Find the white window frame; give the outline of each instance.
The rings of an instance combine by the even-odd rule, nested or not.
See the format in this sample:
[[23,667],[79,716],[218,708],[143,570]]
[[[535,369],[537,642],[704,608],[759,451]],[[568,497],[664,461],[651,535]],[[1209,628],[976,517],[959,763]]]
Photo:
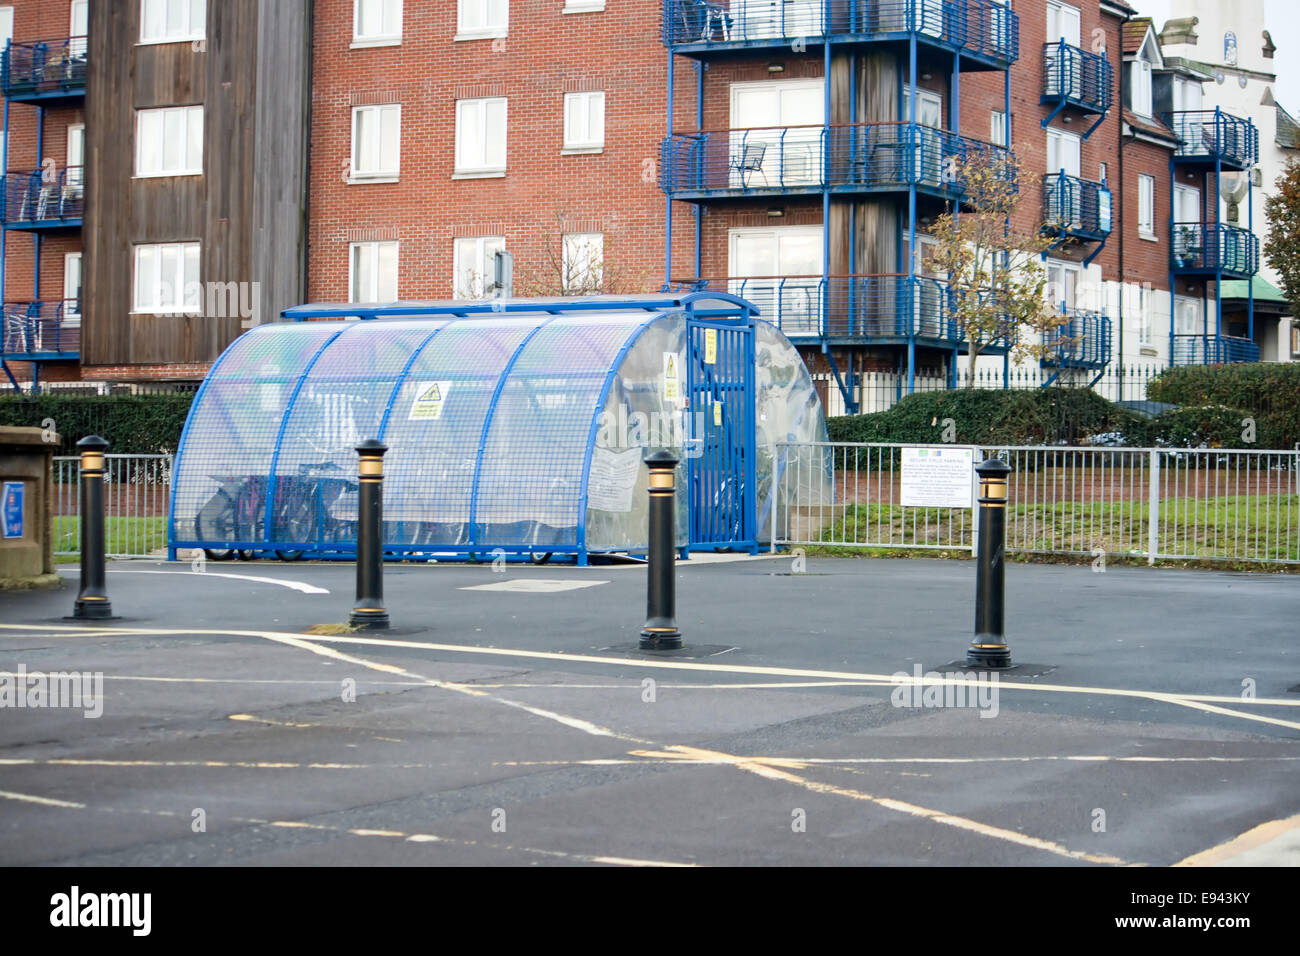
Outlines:
[[[1174,294],[1172,298],[1171,309],[1171,319],[1174,335],[1188,335],[1201,336],[1206,334],[1207,329],[1206,320],[1207,316],[1201,299],[1194,296],[1185,296]],[[1179,322],[1180,306],[1190,302],[1195,312],[1194,318],[1196,327],[1191,331],[1179,331]]]
[[[206,39],[207,0],[199,0],[203,5],[203,20],[196,28],[189,15],[192,11],[191,0],[140,0],[140,16],[139,45],[146,45],[188,42]],[[164,21],[166,17],[166,8],[171,3],[175,3],[184,9],[188,32],[171,35],[150,36],[146,33],[149,17],[149,8],[160,5],[164,8]]]
[[[505,175],[508,161],[508,100],[505,96],[457,99],[455,109],[455,129],[453,178],[480,178],[501,177]],[[469,145],[463,142],[464,116],[470,109],[481,109],[480,126],[485,136],[476,152],[481,163],[477,165],[461,164]],[[489,138],[488,122],[491,104],[501,103],[501,162],[500,166],[489,164],[487,155]],[[467,157],[472,162],[475,157]]]
[[[78,306],[79,298],[75,293],[78,288],[84,287],[83,256],[81,251],[65,253],[64,261],[63,302],[64,300],[63,321],[67,324],[80,325],[81,313]],[[76,270],[79,281],[74,287],[70,282],[72,271],[71,264],[74,260],[77,264]]]
[[[1154,176],[1149,174],[1138,174],[1138,229],[1140,237],[1151,241],[1159,241],[1155,229],[1155,189],[1156,181]],[[1144,222],[1144,212],[1146,217]]]
[[[1067,44],[1079,48],[1081,44],[1081,12],[1078,7],[1055,0],[1048,0],[1046,7],[1047,14],[1046,27],[1046,42],[1052,44],[1064,39]],[[1075,32],[1069,36],[1064,35],[1065,31],[1060,29],[1063,25],[1063,19],[1068,19],[1072,13]],[[1054,34],[1051,28],[1054,11],[1056,15],[1058,28]]]
[[[508,36],[509,20],[509,0],[457,0],[457,32],[453,39],[457,41],[490,38],[502,38]],[[491,24],[481,27],[465,27],[466,9],[468,4],[473,4],[485,10],[484,20],[488,19],[486,12],[493,2],[500,2],[504,10],[504,21],[498,24]]]
[[[946,129],[946,118],[944,108],[944,96],[939,92],[919,87],[916,91],[916,112],[918,125],[927,126],[927,128]],[[936,105],[939,119],[937,126],[929,127],[920,120],[923,111],[922,107],[927,104]],[[912,91],[909,86],[905,91],[901,121],[905,123],[910,121],[911,111],[910,95]]]
[[[562,237],[562,272],[561,277],[564,294],[593,294],[602,290],[604,277],[603,263],[604,259],[604,233],[565,233]],[[582,246],[595,250],[600,260],[593,270],[590,261],[580,283],[573,283],[571,273],[575,252]],[[589,279],[594,271],[595,277],[594,284]]]
[[[505,251],[505,236],[469,236],[453,238],[453,297],[457,299],[477,300],[486,296],[494,279],[494,256],[488,252],[489,245],[493,246],[493,253],[498,250]],[[465,245],[473,244],[473,263],[466,263]],[[475,275],[469,279],[471,286],[462,285],[462,276],[472,267]]]
[[1158,49],[1155,45],[1150,27],[1135,57],[1129,64],[1130,74],[1130,104],[1134,113],[1145,118],[1153,118],[1153,70],[1161,68],[1163,64]]
[[[1050,309],[1055,310],[1060,307],[1065,299],[1065,273],[1071,273],[1074,277],[1073,297],[1075,302],[1064,307],[1078,310],[1086,272],[1079,263],[1069,262],[1058,259],[1051,258],[1047,260],[1046,279],[1044,290]],[[1054,289],[1051,277],[1054,270],[1059,270],[1061,277],[1061,287],[1058,294],[1054,294]]]
[[[135,178],[153,178],[203,175],[203,168],[205,111],[203,105],[183,106],[136,110],[135,141]],[[183,133],[185,164],[175,169],[163,168],[162,164],[165,160],[165,135],[167,114],[180,113],[183,119]],[[146,171],[142,162],[144,158],[141,151],[143,144],[142,128],[147,119],[157,116],[159,120],[159,133],[157,142],[164,155],[159,157],[159,169]],[[190,157],[190,127],[197,122],[198,129],[198,166],[191,166],[188,161]]]
[[[350,174],[349,183],[397,182],[400,178],[402,127],[402,112],[400,104],[373,104],[353,107],[351,115]],[[377,152],[382,156],[383,124],[386,116],[395,116],[396,130],[396,165],[391,168],[377,167],[373,169],[361,169],[358,162],[362,144],[359,142],[358,129],[361,114],[374,112],[378,117],[380,142]]]
[[[197,241],[167,243],[136,243],[133,248],[132,295],[132,314],[171,315],[196,315],[202,312],[202,292],[200,282],[202,259],[201,243]],[[139,282],[142,254],[155,250],[159,258],[159,279],[172,294],[170,300],[162,301],[163,286],[157,289],[159,301],[152,303],[141,302]],[[161,259],[163,251],[169,249],[178,250],[177,263],[178,267],[169,285],[161,274]],[[195,251],[198,261],[193,287],[185,278],[186,263],[191,250]],[[189,301],[192,292],[194,301]]]
[[[604,91],[584,91],[564,94],[564,127],[563,154],[602,153],[605,145],[606,113],[606,95]],[[586,138],[578,139],[571,123],[572,112],[571,104],[585,103]],[[593,130],[592,113],[593,105],[598,101],[600,105],[599,131]]]
[[[404,29],[404,0],[353,0],[353,37],[350,45],[352,49],[401,45]],[[397,24],[396,32],[383,32],[367,35],[360,33],[362,4],[381,4],[381,23],[383,19],[382,7],[395,3]]]
[[[990,142],[996,145],[1009,148],[1010,144],[1010,128],[1008,115],[1004,110],[994,110],[990,111]],[[1002,130],[999,137],[999,126]]]
[[[357,241],[349,244],[348,253],[348,302],[359,304],[370,304],[394,301],[399,300],[400,274],[400,242],[396,240]],[[392,247],[394,254],[394,271],[391,297],[381,295],[379,261],[381,247]],[[365,297],[360,297],[356,288],[356,256],[360,250],[371,256],[371,289],[365,291]]]
[[1152,346],[1152,296],[1148,294],[1147,287],[1139,283],[1136,287],[1137,299],[1138,333],[1139,346]]
[[[83,187],[85,179],[84,174],[85,152],[85,123],[69,124],[66,130],[65,157],[65,190],[77,190]],[[73,144],[80,141],[80,160],[74,163]]]

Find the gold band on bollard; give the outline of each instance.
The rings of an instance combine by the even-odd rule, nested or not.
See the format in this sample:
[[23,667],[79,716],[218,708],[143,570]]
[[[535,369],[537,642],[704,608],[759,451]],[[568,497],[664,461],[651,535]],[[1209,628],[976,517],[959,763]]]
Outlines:
[[86,473],[103,472],[105,468],[105,458],[102,454],[96,453],[83,453],[81,460],[81,471]]
[[649,474],[649,487],[652,491],[663,490],[671,491],[674,487],[675,474],[673,470],[651,470]]
[[383,475],[383,458],[377,457],[362,457],[359,462],[359,476],[362,478],[381,478]]

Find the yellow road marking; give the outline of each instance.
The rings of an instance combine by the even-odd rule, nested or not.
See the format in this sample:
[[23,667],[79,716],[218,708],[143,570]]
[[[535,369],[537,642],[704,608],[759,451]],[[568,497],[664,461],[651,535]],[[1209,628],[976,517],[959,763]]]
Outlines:
[[1290,831],[1300,827],[1300,814],[1290,817],[1261,824],[1224,843],[1192,855],[1172,865],[1177,866],[1211,866],[1217,863],[1231,858],[1263,845]]

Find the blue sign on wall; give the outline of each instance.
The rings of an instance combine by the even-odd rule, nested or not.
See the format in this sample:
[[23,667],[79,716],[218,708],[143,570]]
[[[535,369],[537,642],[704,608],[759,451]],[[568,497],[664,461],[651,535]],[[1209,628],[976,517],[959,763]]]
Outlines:
[[1107,189],[1098,189],[1098,203],[1100,232],[1109,233],[1111,230],[1111,192]]
[[7,539],[12,538],[22,538],[24,531],[24,486],[22,482],[5,482],[3,486],[3,537]]

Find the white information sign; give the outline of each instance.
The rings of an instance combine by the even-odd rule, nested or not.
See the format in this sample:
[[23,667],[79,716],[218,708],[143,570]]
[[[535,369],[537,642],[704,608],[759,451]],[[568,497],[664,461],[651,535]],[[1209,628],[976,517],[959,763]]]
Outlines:
[[627,513],[632,510],[633,496],[644,450],[636,446],[621,452],[605,447],[598,446],[593,449],[588,484],[588,507],[597,510],[618,513]]
[[973,448],[942,446],[924,448],[908,447],[902,448],[901,491],[901,505],[906,507],[972,508]]

